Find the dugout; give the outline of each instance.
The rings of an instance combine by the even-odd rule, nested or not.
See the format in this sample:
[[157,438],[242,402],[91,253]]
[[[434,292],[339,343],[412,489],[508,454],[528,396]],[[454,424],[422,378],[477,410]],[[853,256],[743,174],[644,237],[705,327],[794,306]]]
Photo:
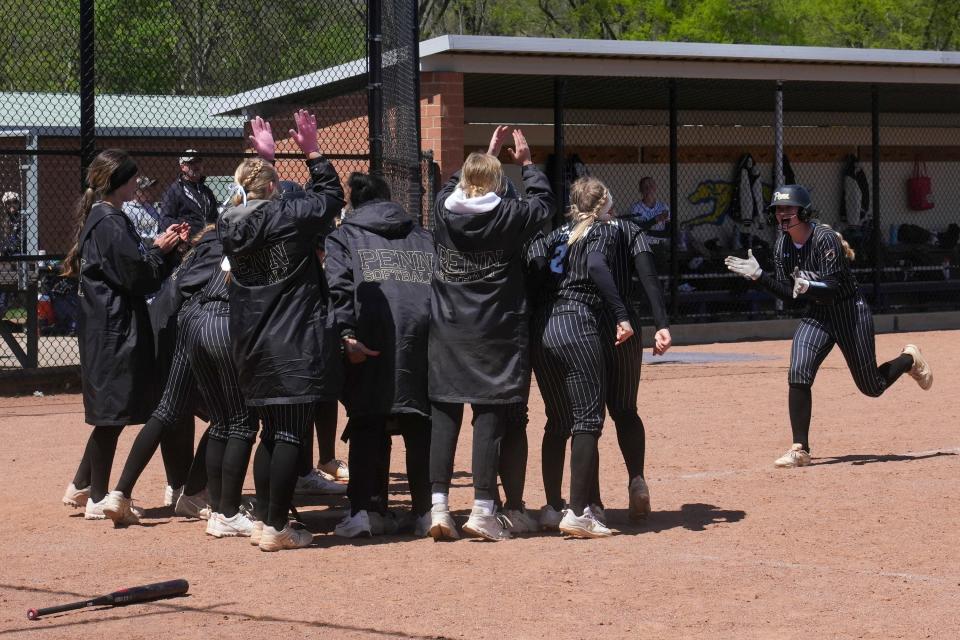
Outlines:
[[[746,198],[740,207],[738,165],[747,154],[754,160],[763,201],[783,173],[810,187],[823,221],[843,231],[858,251],[856,274],[877,308],[892,311],[960,309],[957,237],[960,205],[960,54],[941,52],[470,36],[444,36],[420,43],[420,147],[431,155],[440,180],[452,173],[469,151],[485,148],[492,124],[510,122],[524,126],[536,160],[549,170],[559,193],[575,172],[585,170],[609,183],[621,210],[639,198],[638,180],[652,176],[673,213],[665,241],[655,249],[674,315],[690,321],[784,316],[782,307],[725,272],[721,257],[752,244],[761,256],[776,234]],[[305,103],[321,109],[367,87],[363,62],[320,71],[270,87],[211,101],[213,115],[280,114]],[[930,178],[933,208],[917,211],[908,204],[907,183],[917,169]],[[337,134],[345,124],[328,122],[329,139],[348,144]],[[845,172],[860,178],[848,182]]]

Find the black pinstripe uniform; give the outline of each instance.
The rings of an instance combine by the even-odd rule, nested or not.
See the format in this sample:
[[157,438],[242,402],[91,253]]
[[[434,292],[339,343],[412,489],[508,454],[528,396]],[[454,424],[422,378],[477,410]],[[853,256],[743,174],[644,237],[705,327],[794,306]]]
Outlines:
[[885,391],[888,383],[876,364],[873,318],[870,309],[860,293],[855,279],[849,269],[842,245],[836,231],[815,223],[811,237],[800,247],[795,246],[788,234],[782,234],[775,247],[775,279],[764,272],[761,282],[767,289],[786,300],[792,300],[793,281],[791,274],[798,267],[803,277],[811,281],[810,289],[800,297],[809,304],[794,335],[789,376],[790,384],[811,385],[821,364],[836,343],[840,348],[858,388],[865,395],[877,397]]
[[802,246],[796,246],[788,234],[782,233],[776,244],[774,257],[775,269],[774,276],[763,272],[759,282],[767,289],[784,300],[793,301],[793,269],[799,269],[801,277],[811,282],[808,290],[797,299],[801,302],[809,303],[794,334],[788,380],[790,388],[789,403],[794,443],[809,451],[809,427],[812,403],[811,387],[820,366],[835,344],[839,346],[859,390],[866,395],[877,398],[903,373],[913,365],[912,356],[904,355],[877,367],[873,318],[849,268],[838,233],[823,225],[813,223],[812,233]]
[[253,442],[255,435],[241,391],[231,349],[227,279],[225,271],[216,272],[197,298],[197,311],[187,320],[186,329],[189,358],[202,395],[210,413],[209,437],[224,441],[231,437]]
[[[615,345],[615,320],[606,309],[601,327],[601,338],[606,369],[606,407],[615,424],[621,450],[631,478],[644,473],[644,425],[638,414],[637,402],[641,373],[643,346],[639,335],[640,327],[638,306],[639,296],[645,294],[648,298],[657,330],[667,328],[669,324],[659,283],[656,277],[651,248],[639,226],[630,220],[620,218],[608,223],[617,229],[616,240],[611,261],[611,269],[618,292],[626,304],[632,326],[638,334],[619,346]],[[636,446],[627,446],[632,437],[640,438]],[[598,494],[595,498],[597,504],[601,504]]]

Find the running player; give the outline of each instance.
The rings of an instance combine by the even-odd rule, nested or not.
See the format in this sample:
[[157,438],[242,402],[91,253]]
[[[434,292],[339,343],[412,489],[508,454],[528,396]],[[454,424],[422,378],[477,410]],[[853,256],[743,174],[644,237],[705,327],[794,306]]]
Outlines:
[[787,453],[774,462],[777,467],[800,467],[810,464],[809,428],[812,408],[811,387],[820,366],[835,344],[839,346],[859,390],[866,395],[877,398],[904,373],[909,373],[925,391],[933,384],[932,371],[917,345],[907,344],[899,356],[877,367],[872,313],[860,292],[848,262],[854,258],[854,252],[838,232],[812,219],[811,198],[806,188],[800,185],[785,185],[774,191],[770,208],[776,223],[783,232],[775,245],[773,273],[764,272],[750,250],[746,259],[728,255],[725,262],[729,270],[761,284],[764,288],[785,301],[797,300],[807,304],[793,339],[789,376],[789,412],[793,435],[793,445]]
[[527,302],[524,293],[524,245],[550,219],[554,199],[547,178],[532,162],[530,150],[520,129],[513,130],[515,149],[510,150],[514,162],[522,166],[525,198],[510,198],[497,195],[503,173],[499,160],[488,153],[472,153],[438,194],[435,211],[437,260],[433,278],[429,343],[429,388],[432,411],[430,470],[433,495],[430,535],[436,539],[459,537],[448,507],[448,495],[464,403],[471,403],[474,415],[473,459],[474,505],[464,533],[489,540],[502,540],[510,537],[495,509],[500,449],[509,405],[525,402],[529,385],[529,335]]

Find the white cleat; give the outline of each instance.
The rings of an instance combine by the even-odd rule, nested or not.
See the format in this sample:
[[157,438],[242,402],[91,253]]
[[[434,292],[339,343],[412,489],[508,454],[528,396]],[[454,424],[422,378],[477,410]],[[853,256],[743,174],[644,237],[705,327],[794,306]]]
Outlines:
[[166,484],[164,492],[163,505],[166,507],[170,507],[176,505],[177,501],[185,488],[182,486],[175,488]]
[[488,513],[475,507],[462,529],[466,536],[492,541],[510,540],[511,535],[508,529],[511,525],[510,521],[505,515],[497,513]]
[[922,390],[928,390],[932,387],[933,381],[933,376],[932,371],[928,363],[918,347],[912,344],[908,344],[903,348],[903,353],[911,355],[914,362],[913,366],[909,372],[909,375],[914,378]]
[[570,536],[580,538],[597,538],[608,537],[612,535],[612,531],[603,524],[596,516],[589,506],[584,508],[582,516],[576,516],[572,509],[566,509],[562,520],[559,526],[560,531]]
[[264,525],[259,540],[259,547],[261,551],[272,552],[288,549],[296,549],[308,547],[313,542],[313,536],[309,531],[289,522],[282,530],[278,531],[270,525]]
[[428,533],[435,541],[444,540],[456,540],[460,538],[455,522],[451,515],[447,504],[437,503],[432,508],[428,515],[432,516]]
[[97,503],[93,502],[92,500],[88,500],[85,506],[84,519],[87,520],[102,520],[107,518],[103,510],[103,507],[107,498],[105,495],[104,499]]
[[121,491],[112,491],[108,493],[103,502],[102,510],[104,514],[113,521],[115,527],[122,527],[140,524],[140,520],[142,513],[140,510],[133,507],[131,498],[126,498]]
[[328,479],[332,480],[349,481],[349,469],[347,465],[343,460],[333,459],[317,466],[317,470],[325,475]]
[[429,537],[432,524],[432,517],[431,512],[428,511],[416,519],[414,527],[414,535],[417,537]]
[[264,526],[264,523],[261,521],[253,521],[254,523],[252,531],[250,537],[250,544],[253,546],[259,546]]
[[62,499],[63,505],[78,508],[84,508],[89,500],[90,490],[89,486],[83,489],[77,489],[72,481],[68,486]]
[[371,524],[371,520],[366,510],[361,510],[354,514],[345,516],[336,526],[334,532],[336,536],[347,538],[354,538],[362,536],[369,537],[373,535],[373,530]]
[[789,451],[775,461],[774,464],[777,468],[790,468],[801,467],[809,465],[811,461],[811,457],[809,453],[803,449],[802,444],[794,443]]
[[307,475],[298,477],[295,490],[295,495],[344,495],[347,491],[347,486],[327,479],[316,470],[311,470]]
[[212,512],[207,522],[206,533],[216,538],[231,537],[251,537],[255,527],[255,523],[248,518],[245,514],[239,512],[230,518],[226,518],[223,514]]

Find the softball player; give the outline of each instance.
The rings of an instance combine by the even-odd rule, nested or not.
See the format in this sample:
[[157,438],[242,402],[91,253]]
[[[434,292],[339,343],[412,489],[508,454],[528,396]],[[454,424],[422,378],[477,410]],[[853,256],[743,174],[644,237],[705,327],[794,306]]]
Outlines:
[[157,391],[153,376],[154,356],[146,296],[156,291],[165,277],[175,266],[173,251],[187,236],[187,227],[173,224],[157,238],[149,250],[145,249],[132,224],[121,208],[123,202],[131,199],[136,187],[137,166],[126,152],[113,149],[97,154],[86,173],[87,188],[77,204],[78,229],[75,243],[65,259],[64,276],[79,278],[80,313],[79,346],[86,423],[94,426],[73,482],[68,486],[62,502],[72,506],[84,506],[86,519],[104,519],[102,508],[118,438],[126,424],[142,424],[147,418]]
[[[608,411],[615,424],[618,442],[628,472],[629,518],[636,520],[646,518],[650,511],[650,495],[644,476],[645,446],[645,428],[637,409],[643,350],[641,339],[630,340],[619,346],[615,346],[615,319],[607,311],[600,325],[607,384],[605,402]],[[632,327],[639,327],[639,313],[634,303],[640,294],[637,290],[639,285],[649,301],[656,329],[653,355],[663,355],[672,345],[668,318],[651,248],[639,226],[627,218],[617,218],[609,223],[619,230],[610,264],[618,292],[626,303]],[[599,477],[595,484],[597,493],[590,502],[603,508],[599,494]]]
[[812,220],[811,200],[808,191],[802,185],[785,185],[774,192],[770,208],[782,233],[777,241],[774,254],[775,270],[773,275],[763,271],[750,251],[746,260],[729,255],[725,260],[728,269],[760,284],[773,294],[786,301],[797,300],[808,303],[793,338],[789,378],[789,411],[793,435],[793,445],[787,453],[775,461],[776,467],[798,467],[810,464],[809,429],[812,407],[811,387],[820,366],[835,344],[839,346],[859,390],[867,396],[878,397],[905,372],[909,372],[923,390],[930,389],[933,381],[931,369],[917,346],[908,343],[898,357],[877,367],[876,363],[874,329],[872,315],[858,288],[847,261],[854,259],[854,252],[839,234],[827,226]]
[[[435,238],[437,257],[432,286],[428,356],[429,395],[432,405],[432,429],[430,459],[432,502],[430,535],[436,539],[459,537],[447,503],[464,403],[471,403],[474,415],[473,461],[474,505],[464,533],[489,540],[502,540],[510,537],[495,509],[500,451],[509,406],[525,401],[529,390],[528,316],[523,269],[523,246],[550,218],[554,198],[546,176],[533,165],[525,138],[520,130],[514,130],[513,160],[522,166],[525,198],[500,197],[496,192],[502,181],[502,166],[492,154],[473,152],[440,192],[435,207]],[[508,128],[498,126],[493,140],[502,139]]]
[[316,401],[335,401],[339,394],[342,374],[338,346],[332,322],[328,322],[328,292],[316,253],[316,239],[343,207],[343,191],[334,167],[318,152],[316,118],[303,109],[294,115],[297,128],[289,133],[304,154],[311,178],[304,198],[285,200],[278,198],[278,176],[273,164],[275,144],[269,124],[258,118],[252,120],[252,142],[260,158],[244,160],[233,175],[241,192],[234,197],[234,206],[224,211],[217,226],[231,268],[229,285],[230,333],[241,392],[264,425],[254,459],[257,525],[250,539],[264,552],[305,547],[313,541],[310,532],[291,525],[287,518],[300,466],[302,444],[310,442]]
[[605,371],[600,327],[605,304],[615,320],[615,346],[623,345],[634,334],[628,312],[618,292],[610,269],[618,228],[601,222],[609,217],[613,202],[612,195],[599,180],[585,176],[571,186],[570,223],[553,231],[546,239],[554,300],[548,306],[540,346],[536,351],[534,368],[547,413],[543,450],[544,483],[549,507],[555,511],[561,510],[560,485],[567,438],[572,434],[570,503],[558,525],[560,531],[575,537],[591,538],[608,536],[612,533],[597,517],[590,506],[599,464],[598,441],[604,417]]

